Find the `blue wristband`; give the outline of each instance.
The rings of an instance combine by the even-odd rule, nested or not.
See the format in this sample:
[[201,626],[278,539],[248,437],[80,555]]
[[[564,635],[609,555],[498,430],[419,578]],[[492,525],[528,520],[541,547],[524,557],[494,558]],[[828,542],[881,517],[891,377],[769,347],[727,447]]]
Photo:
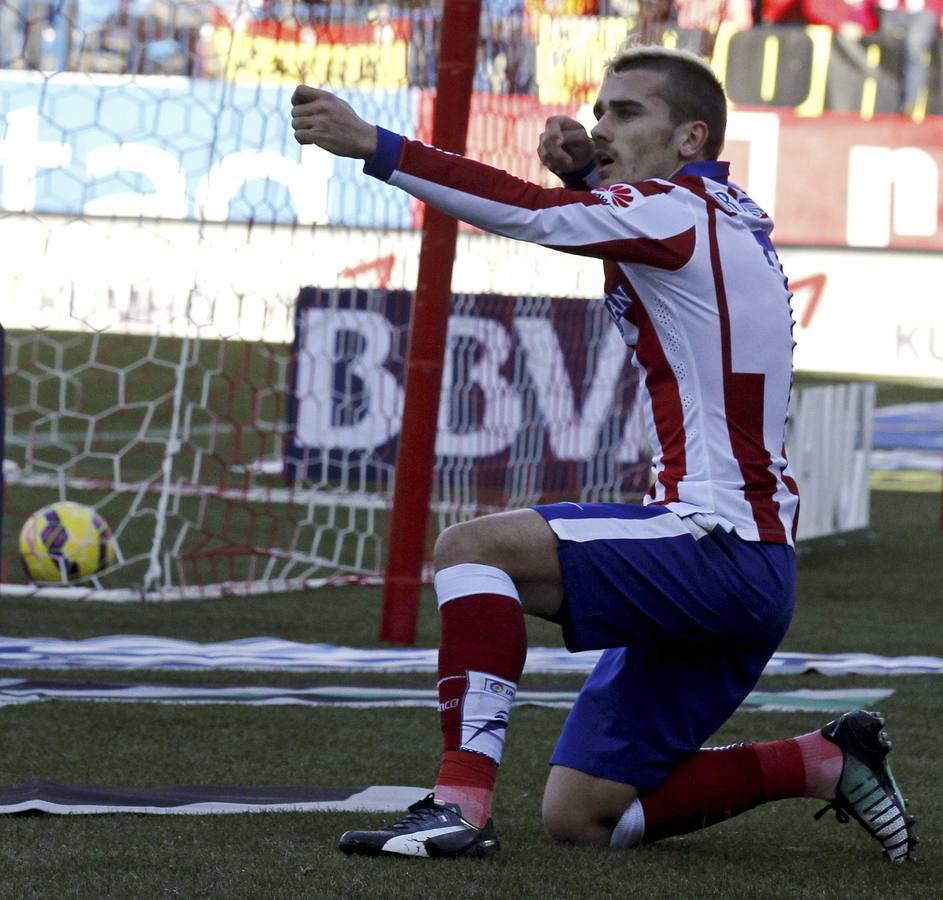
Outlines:
[[582,168],[577,171],[560,175],[563,182],[567,187],[576,187],[586,183],[587,178],[595,171],[596,167],[595,160],[592,160]]
[[388,181],[398,164],[404,138],[400,135],[376,125],[377,135],[377,147],[372,157],[364,162],[364,172],[381,180]]

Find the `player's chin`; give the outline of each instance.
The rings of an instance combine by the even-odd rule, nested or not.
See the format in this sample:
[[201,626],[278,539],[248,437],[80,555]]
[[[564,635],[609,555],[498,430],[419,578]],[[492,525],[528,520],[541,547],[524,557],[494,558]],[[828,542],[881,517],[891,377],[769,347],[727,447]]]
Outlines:
[[623,174],[615,165],[608,165],[597,169],[597,174],[599,178],[599,187],[609,187],[615,184],[622,183],[626,180],[623,176]]

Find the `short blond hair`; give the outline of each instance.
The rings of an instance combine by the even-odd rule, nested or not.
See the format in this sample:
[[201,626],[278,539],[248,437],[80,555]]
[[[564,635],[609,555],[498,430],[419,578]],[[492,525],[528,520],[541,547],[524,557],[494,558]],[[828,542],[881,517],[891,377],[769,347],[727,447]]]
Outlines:
[[607,74],[636,67],[636,61],[647,60],[671,60],[684,61],[684,65],[689,65],[704,70],[707,75],[715,81],[717,80],[707,60],[691,51],[678,48],[671,48],[660,45],[640,43],[636,37],[630,36],[620,46],[613,57],[607,61],[605,69]]
[[612,75],[638,69],[663,73],[665,77],[654,92],[667,104],[673,124],[703,120],[708,126],[708,137],[704,149],[705,157],[716,159],[723,148],[727,117],[727,102],[724,89],[707,61],[691,51],[641,43],[629,38],[605,65],[605,75]]

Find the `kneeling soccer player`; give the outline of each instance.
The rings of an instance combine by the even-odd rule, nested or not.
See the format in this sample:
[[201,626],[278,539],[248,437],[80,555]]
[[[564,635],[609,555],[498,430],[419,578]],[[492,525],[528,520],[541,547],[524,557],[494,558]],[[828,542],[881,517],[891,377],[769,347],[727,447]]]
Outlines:
[[499,847],[491,820],[492,795],[512,705],[526,657],[525,612],[561,623],[569,650],[605,650],[574,704],[553,756],[542,809],[546,831],[559,841],[630,847],[708,826],[772,799],[812,796],[862,824],[892,860],[910,859],[916,838],[885,758],[889,747],[879,716],[863,711],[847,713],[818,731],[781,741],[701,749],[749,695],[787,630],[794,608],[797,489],[785,455],[784,436],[791,382],[792,320],[788,287],[770,237],[772,221],[752,199],[728,179],[728,165],[718,161],[726,124],[726,98],[710,68],[696,56],[659,47],[625,48],[608,64],[596,104],[592,133],[568,117],[550,118],[538,148],[543,164],[563,178],[565,188],[548,189],[372,126],[331,93],[301,85],[292,96],[296,140],[366,162],[366,171],[483,230],[603,260],[605,303],[638,368],[653,455],[652,485],[644,504],[560,503],[498,514],[450,527],[437,540],[434,559],[442,632],[439,660],[439,707],[445,748],[434,792],[386,829],[346,832],[338,845],[344,853],[443,857],[486,856]]

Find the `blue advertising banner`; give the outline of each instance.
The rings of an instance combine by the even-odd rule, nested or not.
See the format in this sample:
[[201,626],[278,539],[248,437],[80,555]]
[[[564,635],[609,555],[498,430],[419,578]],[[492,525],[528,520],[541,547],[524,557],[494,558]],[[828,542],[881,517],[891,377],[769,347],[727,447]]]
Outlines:
[[[478,507],[521,505],[554,499],[597,500],[637,497],[647,488],[649,462],[638,396],[637,373],[621,338],[602,303],[585,300],[469,294],[453,296],[439,409],[434,490],[437,498]],[[387,491],[393,474],[404,399],[404,373],[410,293],[403,291],[321,289],[307,286],[298,297],[285,469],[289,478],[344,491]]]
[[[299,148],[290,127],[290,101],[293,85],[238,86],[220,81],[156,76],[137,77],[0,71],[0,210],[42,213],[265,223],[326,224],[357,227],[405,228],[413,224],[407,195],[363,175],[360,161],[335,158],[314,147]],[[378,92],[342,90],[337,92],[363,116],[401,134],[414,135],[416,91]]]

